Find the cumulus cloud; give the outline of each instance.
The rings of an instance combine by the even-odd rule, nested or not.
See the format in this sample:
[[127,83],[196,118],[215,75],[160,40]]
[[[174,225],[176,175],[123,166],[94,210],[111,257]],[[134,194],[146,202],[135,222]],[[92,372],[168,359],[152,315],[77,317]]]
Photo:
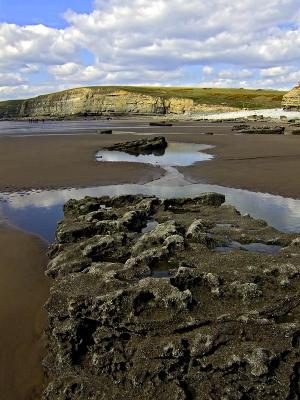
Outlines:
[[[64,29],[56,29],[42,25],[20,26],[3,22],[0,26],[0,73],[20,74],[9,82],[0,80],[2,97],[7,87],[20,86],[21,92],[28,78],[30,88],[34,86],[33,75],[44,71],[46,86],[57,88],[85,84],[149,84],[204,85],[209,82],[218,85],[246,86],[251,87],[269,84],[276,88],[293,86],[299,78],[300,40],[300,16],[298,0],[244,0],[240,3],[229,0],[212,0],[208,2],[196,0],[152,0],[95,0],[93,10],[89,13],[77,13],[69,9],[65,14],[67,25]],[[86,49],[93,57],[93,62],[85,60],[80,53]],[[195,68],[199,71],[197,75],[189,71]]]
[[293,68],[289,66],[276,66],[278,67],[274,67],[263,69],[261,72],[261,76],[264,77],[276,77],[286,75],[293,71],[292,70]]
[[224,79],[236,79],[249,78],[253,76],[255,72],[247,69],[242,69],[240,70],[222,70],[218,73],[218,77]]
[[13,86],[20,85],[24,84],[26,80],[19,74],[17,73],[1,73],[0,71],[0,87],[3,86],[7,86],[11,87]]
[[3,68],[18,68],[23,67],[27,64],[38,63],[47,64],[64,62],[67,58],[74,58],[75,54],[76,44],[75,39],[69,29],[60,30],[49,28],[43,25],[25,26],[18,26],[13,24],[1,23],[0,26],[0,66]]
[[210,66],[205,66],[202,68],[203,74],[207,75],[211,75],[214,71],[214,68]]
[[57,80],[76,83],[77,82],[90,82],[104,77],[104,73],[101,69],[94,66],[85,66],[75,63],[69,62],[71,63],[67,63],[60,65],[56,65],[49,67],[49,71],[55,78]]

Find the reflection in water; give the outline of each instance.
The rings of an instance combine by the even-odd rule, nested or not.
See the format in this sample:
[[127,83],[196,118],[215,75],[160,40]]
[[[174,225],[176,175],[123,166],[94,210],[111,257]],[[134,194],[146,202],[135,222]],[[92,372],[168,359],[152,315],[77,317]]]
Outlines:
[[148,163],[160,166],[187,166],[200,161],[206,161],[212,159],[212,155],[200,152],[214,147],[209,145],[177,143],[169,143],[164,153],[160,155],[151,154],[147,155],[142,154],[138,155],[134,155],[118,151],[100,150],[96,155],[96,159],[99,161],[114,162],[131,162]]
[[234,241],[229,244],[230,245],[224,246],[220,246],[215,248],[215,251],[220,252],[227,253],[231,251],[238,250],[242,250],[252,252],[271,254],[275,254],[279,253],[282,248],[282,246],[268,244],[260,243],[261,242],[255,243],[243,244],[239,242],[235,241]]
[[12,222],[26,230],[39,234],[49,241],[53,239],[57,221],[63,218],[62,205],[71,198],[78,199],[88,196],[99,196],[106,195],[115,196],[125,194],[136,194],[155,195],[162,198],[196,196],[204,192],[218,192],[226,195],[226,203],[234,205],[241,213],[247,213],[256,218],[264,219],[272,226],[282,231],[291,231],[300,232],[300,200],[290,199],[263,193],[259,193],[207,184],[193,184],[185,180],[182,174],[172,167],[166,167],[167,173],[163,178],[144,185],[132,184],[104,186],[81,189],[73,189],[42,191],[33,191],[26,194],[2,194],[2,211]]
[[[189,165],[198,161],[210,159],[211,155],[201,152],[209,147],[204,145],[184,144],[175,143],[170,145],[164,156],[143,156],[149,157],[148,162],[163,166],[167,173],[164,177],[146,184],[130,184],[103,186],[81,189],[67,189],[43,191],[32,191],[25,193],[0,193],[0,211],[18,226],[28,231],[38,234],[50,242],[53,241],[57,222],[63,218],[63,204],[71,198],[80,199],[86,196],[101,196],[106,195],[115,196],[126,194],[135,194],[154,195],[161,198],[178,197],[192,197],[204,192],[216,192],[225,194],[227,204],[232,204],[242,213],[247,213],[256,218],[264,219],[270,225],[282,231],[291,231],[300,232],[300,200],[296,200],[273,195],[200,183],[194,184],[186,180],[182,174],[172,165]],[[110,152],[110,161],[120,161],[120,154],[115,158],[117,152]],[[129,156],[131,162],[133,157],[140,161],[140,158],[121,152],[122,162]]]

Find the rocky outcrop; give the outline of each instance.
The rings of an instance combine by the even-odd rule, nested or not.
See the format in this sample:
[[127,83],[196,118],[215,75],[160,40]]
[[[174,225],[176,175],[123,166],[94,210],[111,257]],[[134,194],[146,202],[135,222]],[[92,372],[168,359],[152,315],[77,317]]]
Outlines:
[[283,109],[289,111],[300,111],[300,83],[298,86],[294,88],[289,92],[283,96],[282,105]]
[[14,117],[15,118],[31,117],[36,118],[53,118],[81,116],[94,116],[116,114],[153,114],[157,115],[174,114],[181,114],[189,112],[202,112],[233,111],[237,108],[220,105],[216,105],[196,104],[193,99],[185,98],[166,97],[151,95],[119,88],[99,87],[88,87],[84,88],[71,89],[56,93],[40,96],[26,100],[14,102],[8,102],[0,103],[0,118]]
[[240,130],[250,129],[250,125],[244,124],[238,124],[240,125],[235,125],[232,127],[232,131],[242,131]]
[[147,155],[148,154],[154,154],[159,155],[164,154],[166,147],[167,149],[168,143],[164,137],[156,137],[152,138],[147,138],[134,141],[130,141],[121,143],[117,143],[107,147],[104,147],[105,150],[126,152],[126,153],[134,155],[143,154]]
[[[50,377],[50,382],[43,395],[43,400],[72,399],[138,400],[169,399],[185,400],[204,399],[295,399],[299,398],[300,286],[300,240],[294,235],[281,233],[247,216],[242,217],[232,206],[223,205],[224,195],[207,193],[192,199],[174,199],[160,200],[154,197],[132,196],[89,198],[69,201],[64,207],[65,219],[58,225],[56,242],[49,249],[50,262],[46,273],[54,279],[49,299],[46,305],[49,317],[48,340],[48,354],[44,362]],[[276,254],[262,253],[262,248],[276,245]],[[262,245],[255,251],[244,251],[256,243]],[[244,245],[243,249],[232,244],[237,242]]]
[[286,127],[278,126],[262,126],[260,127],[244,127],[241,129],[236,129],[237,132],[243,134],[275,134],[275,135],[279,134],[284,134],[285,128]]

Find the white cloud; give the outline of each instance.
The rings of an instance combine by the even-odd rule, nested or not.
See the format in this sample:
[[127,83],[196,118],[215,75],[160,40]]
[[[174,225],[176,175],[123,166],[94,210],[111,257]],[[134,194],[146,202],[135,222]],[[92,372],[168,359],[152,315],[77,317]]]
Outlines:
[[20,85],[24,84],[25,80],[20,74],[16,73],[1,73],[0,71],[0,88],[1,86],[5,86],[12,87],[10,86]]
[[261,76],[264,77],[276,77],[288,74],[291,72],[292,68],[289,66],[277,66],[279,67],[274,67],[268,68],[261,70]]
[[77,46],[72,35],[68,29],[60,30],[49,28],[43,25],[25,26],[19,26],[12,24],[0,23],[0,65],[2,68],[17,67],[23,67],[27,64],[38,63],[47,64],[63,62],[68,58],[75,58],[75,50]]
[[204,66],[202,69],[203,73],[206,75],[210,75],[214,72],[214,68],[213,68],[209,66]]
[[[30,92],[34,86],[34,74],[48,72],[44,84],[55,88],[77,86],[81,84],[163,84],[190,85],[203,84],[203,79],[218,85],[250,86],[267,83],[276,87],[294,86],[299,78],[300,42],[300,23],[299,0],[244,0],[240,3],[229,0],[212,0],[208,2],[196,0],[152,0],[95,0],[93,12],[82,14],[68,10],[65,15],[67,27],[63,29],[50,28],[43,25],[25,26],[4,23],[0,24],[0,73],[20,74],[12,78],[10,82],[0,80],[1,92],[11,94],[7,87],[20,86],[20,95],[23,95],[25,80],[29,80]],[[94,62],[82,60],[80,52],[83,48],[93,55]],[[198,67],[199,77],[190,78],[189,69]]]
[[236,79],[249,78],[253,76],[255,72],[247,69],[243,69],[241,70],[222,70],[218,73],[218,77],[222,79]]
[[85,66],[75,63],[66,63],[62,65],[57,65],[49,67],[49,71],[55,78],[55,79],[74,83],[79,82],[89,82],[93,81],[98,80],[104,77],[104,73],[101,69],[94,66]]

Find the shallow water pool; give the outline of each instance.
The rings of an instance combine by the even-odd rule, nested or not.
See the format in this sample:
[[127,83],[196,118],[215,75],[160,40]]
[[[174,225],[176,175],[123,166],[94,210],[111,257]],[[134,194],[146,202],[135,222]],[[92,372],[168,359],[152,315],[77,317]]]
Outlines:
[[[114,196],[126,194],[136,194],[153,195],[161,198],[178,197],[193,197],[205,192],[218,192],[226,195],[226,203],[234,206],[243,214],[247,213],[253,217],[265,220],[270,225],[282,231],[291,232],[300,232],[300,200],[291,199],[264,193],[252,192],[245,190],[230,188],[202,183],[195,184],[187,180],[172,164],[183,165],[188,165],[213,157],[201,151],[207,149],[207,146],[184,144],[172,144],[164,159],[158,160],[166,171],[166,176],[146,184],[132,184],[114,185],[84,188],[76,188],[53,190],[35,190],[24,193],[0,193],[0,206],[2,213],[14,224],[25,230],[39,235],[49,242],[53,242],[57,223],[63,216],[63,204],[71,198],[80,199],[86,196],[101,196],[105,195]],[[159,156],[153,156],[157,162]]]

